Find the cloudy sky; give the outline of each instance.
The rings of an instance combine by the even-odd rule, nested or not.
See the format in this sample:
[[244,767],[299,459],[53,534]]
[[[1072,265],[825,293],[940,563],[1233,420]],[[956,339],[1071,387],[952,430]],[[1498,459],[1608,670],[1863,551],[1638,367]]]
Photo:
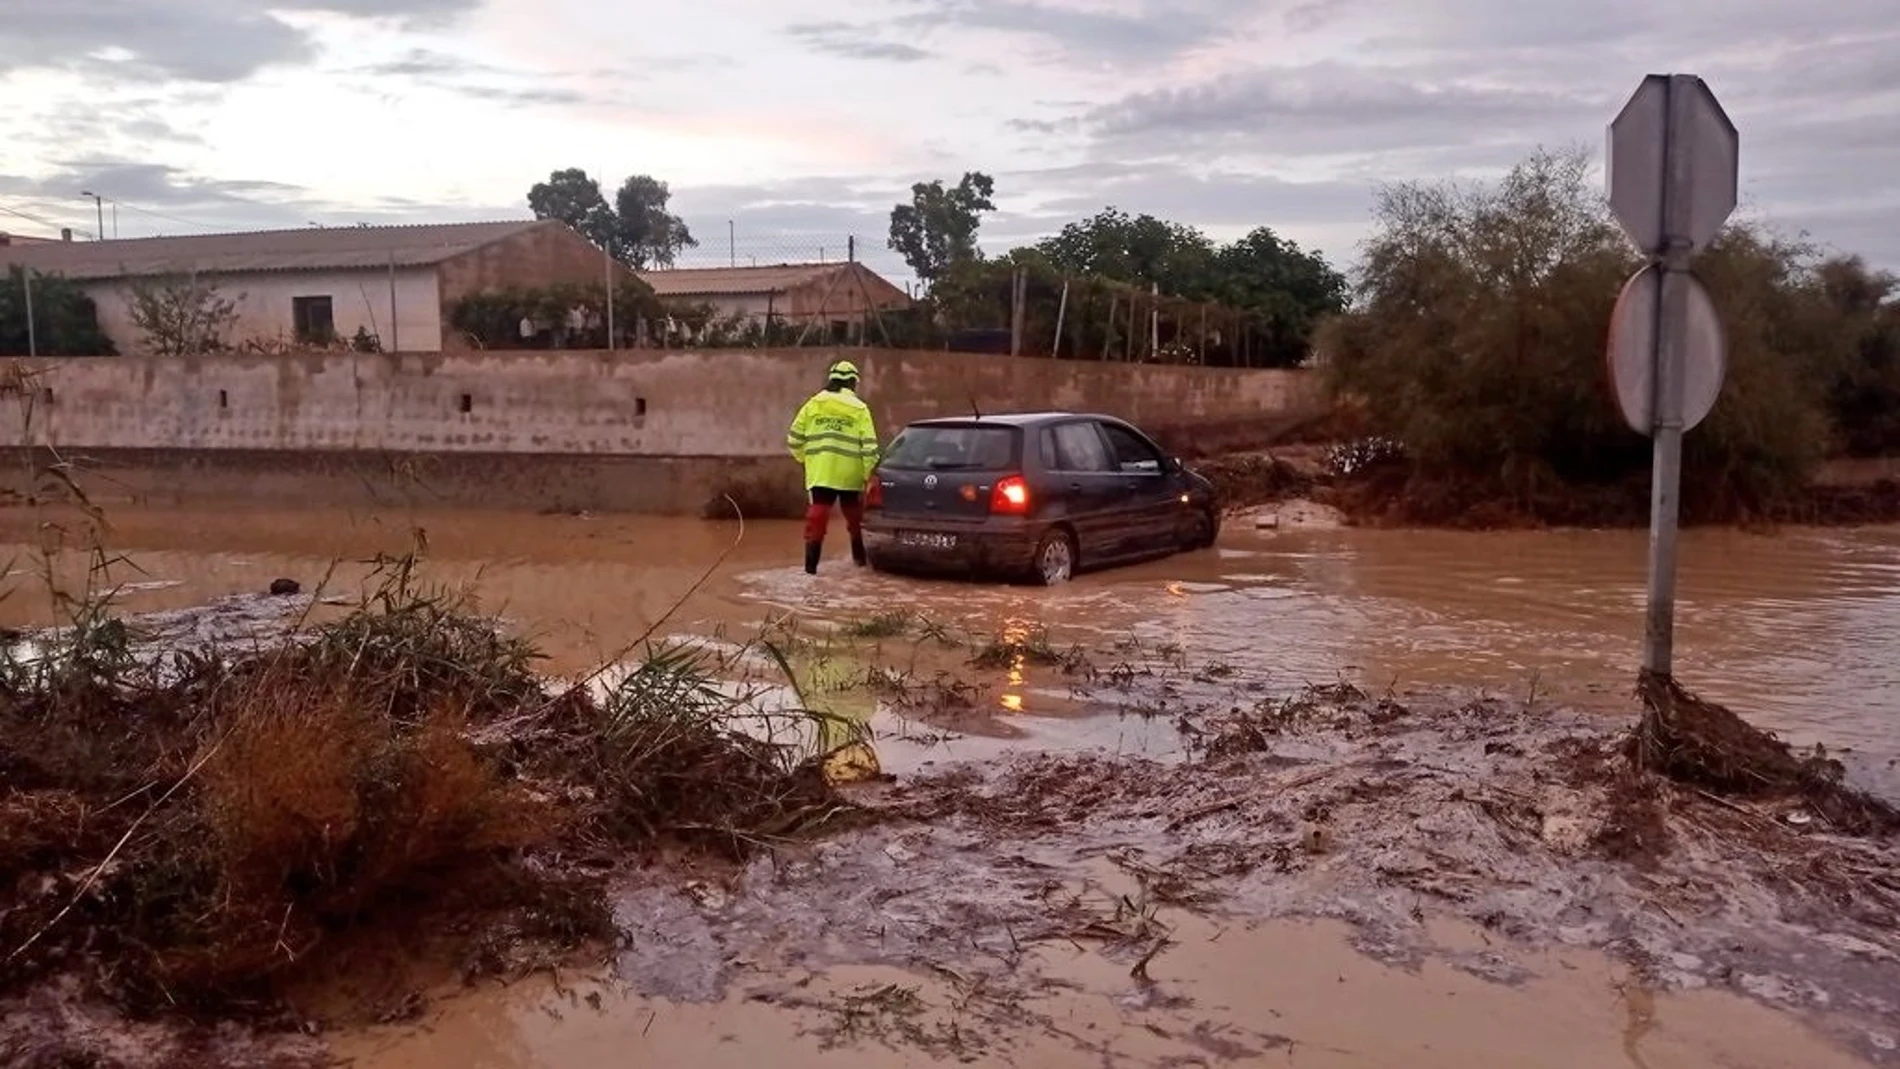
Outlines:
[[94,229],[93,191],[116,202],[119,235],[524,216],[526,188],[556,167],[579,166],[609,182],[642,171],[672,183],[676,207],[703,242],[683,265],[722,265],[735,248],[740,263],[837,255],[852,234],[873,266],[902,273],[884,246],[889,209],[913,181],[979,169],[996,176],[1000,211],[985,227],[985,245],[1001,250],[1110,204],[1198,225],[1223,239],[1263,223],[1349,266],[1380,181],[1492,175],[1538,146],[1601,145],[1604,126],[1645,72],[1679,70],[1706,76],[1743,133],[1743,208],[1891,268],[1900,262],[1900,2],[1835,0],[1824,9],[1778,0],[1086,0],[490,0],[0,0],[0,228],[35,234],[57,225]]

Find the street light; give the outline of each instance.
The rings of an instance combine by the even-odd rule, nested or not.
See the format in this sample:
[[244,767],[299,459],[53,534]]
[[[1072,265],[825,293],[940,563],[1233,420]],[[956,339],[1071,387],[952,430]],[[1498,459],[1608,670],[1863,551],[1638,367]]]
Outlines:
[[90,198],[95,200],[97,219],[97,240],[104,240],[104,232],[103,197],[90,191],[83,191],[80,195],[84,198]]

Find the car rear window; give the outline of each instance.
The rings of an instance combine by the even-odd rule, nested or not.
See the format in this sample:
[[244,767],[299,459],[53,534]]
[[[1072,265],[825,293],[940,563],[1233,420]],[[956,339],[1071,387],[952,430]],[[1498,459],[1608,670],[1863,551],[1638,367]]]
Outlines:
[[911,426],[901,433],[882,462],[884,467],[901,470],[999,470],[1015,465],[1019,433],[1015,428],[999,426],[949,425],[945,426]]

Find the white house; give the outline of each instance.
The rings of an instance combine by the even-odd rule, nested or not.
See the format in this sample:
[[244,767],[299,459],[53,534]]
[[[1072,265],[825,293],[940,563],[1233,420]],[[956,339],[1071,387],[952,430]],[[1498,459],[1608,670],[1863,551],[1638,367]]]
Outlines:
[[131,284],[140,279],[195,277],[214,285],[221,296],[235,303],[236,318],[227,341],[234,345],[311,343],[368,332],[390,350],[430,352],[468,348],[445,321],[454,302],[465,295],[509,287],[543,287],[556,282],[599,283],[607,267],[601,250],[557,220],[377,227],[323,228],[96,241],[15,242],[0,244],[0,270],[11,264],[78,282],[97,305],[100,327],[122,352],[136,352],[142,340],[131,316]]

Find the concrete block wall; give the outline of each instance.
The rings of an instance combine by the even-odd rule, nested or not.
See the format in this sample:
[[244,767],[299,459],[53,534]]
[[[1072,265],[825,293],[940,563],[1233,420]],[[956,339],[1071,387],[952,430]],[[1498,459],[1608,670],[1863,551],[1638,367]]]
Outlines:
[[[643,459],[666,462],[671,472],[690,460],[704,479],[728,469],[770,492],[796,495],[795,472],[783,449],[784,429],[799,404],[821,386],[826,366],[847,357],[865,370],[865,395],[886,438],[911,419],[967,413],[1067,409],[1105,412],[1133,420],[1177,448],[1199,428],[1218,427],[1228,438],[1237,424],[1281,425],[1314,412],[1323,401],[1308,373],[1053,361],[931,352],[815,349],[582,352],[578,351],[430,354],[315,354],[282,358],[231,354],[191,359],[101,358],[38,361],[26,389],[0,397],[0,442],[84,453],[142,468],[175,467],[185,453],[194,472],[216,472],[221,454],[253,474],[282,456],[286,469],[303,471],[351,457],[415,455],[457,457],[456,470],[479,471],[483,456],[521,472],[539,463],[563,468],[567,499],[582,508],[616,495],[590,494],[575,470],[626,471]],[[650,503],[653,511],[698,511],[704,496]],[[786,483],[773,484],[782,457]],[[242,497],[246,482],[229,488]]]

